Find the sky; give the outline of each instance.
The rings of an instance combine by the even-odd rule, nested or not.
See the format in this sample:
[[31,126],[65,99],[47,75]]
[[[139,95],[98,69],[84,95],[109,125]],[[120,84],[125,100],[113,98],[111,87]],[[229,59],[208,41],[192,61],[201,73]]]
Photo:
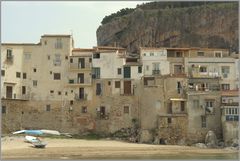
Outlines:
[[86,48],[90,48],[97,45],[96,32],[97,28],[101,25],[101,21],[105,16],[118,11],[123,8],[135,8],[137,4],[145,3],[148,1],[115,1],[117,2],[109,1],[94,1],[86,2],[88,1],[56,2],[45,2],[41,1],[35,2],[23,2],[25,1],[15,2],[6,1],[2,2],[1,19],[1,39],[2,43],[39,43],[41,35],[46,34],[73,34],[74,41],[75,47]]

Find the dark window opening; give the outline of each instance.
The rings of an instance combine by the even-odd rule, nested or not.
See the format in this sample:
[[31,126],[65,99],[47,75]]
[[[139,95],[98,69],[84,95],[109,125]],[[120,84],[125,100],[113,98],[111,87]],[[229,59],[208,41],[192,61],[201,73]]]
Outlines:
[[108,85],[110,86],[111,85],[111,81],[108,81]]
[[101,90],[101,85],[102,84],[98,83],[96,85],[96,95],[100,95],[102,91]]
[[1,76],[5,76],[5,70],[1,70]]
[[58,91],[58,95],[61,95],[61,91]]
[[50,90],[50,93],[53,94],[54,92],[54,90]]
[[6,112],[6,106],[2,106],[2,114],[5,114]]
[[82,106],[82,113],[87,113],[87,107],[86,106]]
[[23,79],[26,79],[27,77],[27,73],[23,73]]
[[118,70],[118,75],[122,74],[121,73],[121,68],[116,69]]
[[19,78],[21,77],[21,73],[20,72],[16,72],[16,77]]
[[23,95],[26,94],[26,86],[22,86],[22,93]]
[[94,59],[99,59],[100,57],[100,53],[94,53],[93,56]]
[[171,124],[172,122],[172,118],[168,118],[167,120],[168,124]]
[[139,66],[138,69],[138,73],[142,73],[142,66]]
[[129,114],[129,106],[124,106],[124,112],[125,114]]
[[70,63],[73,63],[73,59],[71,57],[70,59]]
[[33,72],[37,72],[37,69],[35,68],[34,67]]
[[50,111],[51,109],[51,105],[46,105],[46,111]]
[[59,73],[54,73],[54,80],[60,80],[61,78],[61,74]]
[[68,56],[65,56],[65,59],[68,60]]
[[70,105],[73,105],[73,100],[71,100],[70,103]]
[[115,81],[115,88],[120,88],[120,81]]

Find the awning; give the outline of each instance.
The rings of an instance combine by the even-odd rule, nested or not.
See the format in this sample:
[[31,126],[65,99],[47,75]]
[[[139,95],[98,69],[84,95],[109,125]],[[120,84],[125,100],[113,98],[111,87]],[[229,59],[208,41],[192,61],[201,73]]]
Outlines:
[[186,99],[182,98],[170,98],[171,101],[186,101]]

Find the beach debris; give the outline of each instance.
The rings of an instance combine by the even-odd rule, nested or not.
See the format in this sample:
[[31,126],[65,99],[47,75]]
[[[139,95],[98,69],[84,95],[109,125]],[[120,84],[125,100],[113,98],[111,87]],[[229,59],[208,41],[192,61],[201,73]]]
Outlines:
[[45,148],[47,144],[47,143],[40,141],[38,142],[34,142],[32,143],[35,148]]
[[207,132],[205,139],[205,143],[208,148],[216,148],[217,146],[217,138],[214,132],[210,130],[209,132],[208,130],[208,134]]
[[193,146],[200,148],[204,148],[204,149],[208,147],[203,143],[197,143]]

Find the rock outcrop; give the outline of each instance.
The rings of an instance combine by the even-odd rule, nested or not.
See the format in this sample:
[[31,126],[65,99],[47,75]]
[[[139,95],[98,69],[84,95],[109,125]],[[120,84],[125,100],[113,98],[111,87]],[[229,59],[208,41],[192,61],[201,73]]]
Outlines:
[[[112,18],[109,22],[102,24],[97,30],[97,41],[98,45],[105,45],[110,46],[115,45],[127,48],[128,52],[137,52],[139,46],[152,47],[201,47],[222,48],[226,48],[236,52],[238,51],[238,7],[237,2],[221,3],[214,2],[203,5],[183,6],[170,8],[168,7],[163,8],[153,7],[158,5],[139,6],[131,12],[121,16]],[[151,2],[156,4],[165,2]]]

